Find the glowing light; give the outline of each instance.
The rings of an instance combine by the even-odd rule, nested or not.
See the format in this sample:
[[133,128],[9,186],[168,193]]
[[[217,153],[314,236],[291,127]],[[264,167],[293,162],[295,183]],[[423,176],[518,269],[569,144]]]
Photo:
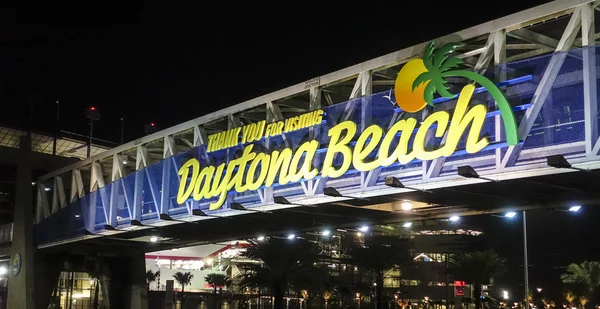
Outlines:
[[8,274],[7,273],[7,268],[5,267],[0,267],[0,276]]
[[508,291],[504,290],[503,293],[503,297],[506,301],[509,297]]
[[361,226],[359,229],[359,231],[364,232],[366,232],[370,229],[369,228],[368,226]]
[[412,222],[407,222],[403,224],[403,227],[406,228],[410,228],[412,226]]
[[91,111],[95,111],[97,109],[93,106],[91,106],[90,109]]
[[257,241],[264,241],[265,237],[266,236],[259,236],[258,238],[257,236]]
[[153,242],[157,242],[158,241],[158,237],[156,236],[152,236],[151,238],[150,236],[150,241]]
[[514,212],[510,211],[512,212],[508,212],[503,216],[507,218],[512,218],[516,216],[517,214],[518,213]]
[[150,124],[153,128],[155,125],[152,121]]
[[570,212],[578,212],[581,208],[581,206],[579,205],[573,205],[575,206],[571,206],[569,209]]
[[289,234],[287,237],[287,239],[291,240],[295,238],[296,237],[295,234]]
[[412,202],[410,201],[404,201],[401,204],[402,211],[403,210],[407,211],[412,209],[413,207]]
[[363,236],[361,235],[363,234],[359,232],[358,231],[356,235],[359,237]]
[[321,233],[322,236],[328,236],[330,235],[330,231],[328,230],[323,230]]
[[450,217],[449,220],[453,222],[457,222],[460,218],[459,216],[454,215]]

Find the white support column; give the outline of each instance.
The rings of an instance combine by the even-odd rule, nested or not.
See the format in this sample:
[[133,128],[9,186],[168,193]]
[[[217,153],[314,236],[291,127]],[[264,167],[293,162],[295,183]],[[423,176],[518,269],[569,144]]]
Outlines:
[[310,111],[320,109],[322,105],[321,101],[322,97],[322,92],[320,87],[311,87],[309,91],[309,96],[310,100],[309,103],[309,107]]
[[147,149],[145,146],[139,145],[136,151],[136,164],[135,181],[133,198],[133,202],[132,219],[136,220],[141,221],[143,197],[144,173],[143,175],[142,169],[146,166],[147,158]]
[[63,208],[66,206],[66,200],[63,181],[62,180],[62,176],[56,176],[54,179],[53,191],[52,196],[53,194],[52,209],[52,213],[54,213]]
[[36,223],[38,223],[43,219],[47,218],[50,214],[50,209],[45,186],[43,183],[38,183],[37,186],[37,190],[36,213]]
[[228,128],[235,128],[243,126],[242,122],[241,121],[238,116],[231,114],[229,115],[228,116]]
[[194,147],[196,147],[207,143],[208,140],[207,135],[207,134],[204,128],[199,126],[194,126]]
[[171,207],[170,192],[170,186],[171,176],[170,169],[173,168],[176,170],[177,168],[174,161],[171,157],[175,154],[175,141],[173,136],[165,136],[164,138],[162,176],[162,180],[160,204],[160,214],[168,214]]
[[116,218],[118,210],[116,203],[112,204],[105,189],[103,189],[105,186],[105,182],[100,162],[93,162],[91,168],[90,191],[90,200],[89,198],[90,206],[90,217],[93,212],[94,218],[93,222],[95,222],[96,208],[96,202],[97,196],[99,193],[101,203],[103,208],[106,225],[107,224],[115,227],[117,223]]
[[136,164],[136,175],[134,193],[134,209],[133,213],[134,219],[141,221],[142,199],[143,193],[144,175],[146,176],[146,180],[150,189],[150,193],[154,202],[154,210],[158,219],[160,216],[159,208],[160,200],[160,193],[158,188],[152,178],[148,169],[146,168],[148,164],[148,159],[147,148],[141,145],[137,147]]
[[[113,156],[111,174],[111,182],[112,180],[110,195],[110,205],[116,205],[116,210],[123,208],[123,205],[128,210],[129,218],[131,218],[132,211],[131,207],[132,197],[130,191],[131,191],[122,179],[125,175],[124,168],[124,157],[118,154],[114,154]],[[114,222],[114,224],[118,224],[118,220]],[[115,226],[109,222],[111,226]]]
[[597,82],[595,42],[594,7],[594,3],[589,3],[582,6],[581,24],[583,52],[583,81],[584,103],[585,135],[586,156],[596,156],[598,152],[595,147],[598,143],[598,118],[597,95]]
[[118,154],[114,154],[113,156],[111,174],[111,181],[113,182],[123,177],[124,175],[123,169],[124,167],[123,160],[122,156]]
[[[573,12],[559,43],[546,68],[531,101],[532,107],[527,110],[524,117],[519,125],[518,131],[518,135],[521,140],[525,141],[533,126],[535,121],[538,116],[541,109],[567,56],[566,52],[571,48],[581,25],[581,17],[582,7],[578,6]],[[522,144],[508,147],[505,155],[502,160],[501,168],[509,167],[514,165],[519,155],[522,148]]]
[[267,111],[266,115],[266,119],[267,123],[275,122],[276,121],[283,120],[283,115],[280,108],[278,104],[273,102],[267,102],[266,107],[266,111]]
[[50,215],[50,209],[47,195],[46,190],[46,186],[42,183],[38,183],[37,187],[38,189],[38,200],[40,200],[43,213],[43,217],[46,218]]
[[[372,100],[371,96],[372,92],[372,73],[373,72],[369,71],[362,75],[361,86],[361,117],[360,128],[361,132],[371,125],[372,121]],[[376,182],[380,172],[380,168],[366,172],[361,172],[361,186],[362,190],[366,190],[368,187]]]
[[[506,63],[506,30],[499,30],[494,33],[494,59],[496,83],[501,82],[506,80],[506,71],[499,67],[499,65]],[[503,127],[501,115],[496,115],[494,118],[494,129],[495,141],[499,142],[503,140]],[[494,150],[496,155],[495,158],[496,162],[495,165],[497,169],[501,167],[503,150],[504,149],[498,148]],[[497,104],[496,105],[496,109],[498,109]]]
[[[200,126],[194,126],[194,147],[196,147],[207,144],[208,143],[208,139],[207,134],[204,128]],[[209,161],[208,152],[207,154],[206,147],[202,147],[199,152],[200,158],[204,160],[205,161]]]
[[71,203],[80,198],[83,198],[85,195],[85,191],[84,189],[82,177],[80,169],[73,169],[72,172],[71,190],[70,195],[70,201]]

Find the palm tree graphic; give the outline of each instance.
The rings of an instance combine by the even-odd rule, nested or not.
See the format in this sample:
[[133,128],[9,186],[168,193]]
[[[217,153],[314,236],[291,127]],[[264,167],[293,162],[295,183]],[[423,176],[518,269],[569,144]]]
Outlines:
[[412,85],[413,91],[422,84],[427,83],[424,92],[424,99],[427,104],[433,106],[433,102],[434,92],[445,98],[453,98],[455,95],[449,92],[449,87],[446,86],[446,78],[451,77],[463,77],[469,79],[486,88],[498,106],[502,116],[508,145],[515,145],[519,143],[516,120],[511,107],[500,89],[490,80],[484,76],[472,71],[462,70],[452,70],[464,62],[461,59],[449,56],[461,45],[456,43],[448,43],[437,49],[434,48],[434,42],[430,42],[424,51],[422,59],[427,70],[419,75],[414,81]]

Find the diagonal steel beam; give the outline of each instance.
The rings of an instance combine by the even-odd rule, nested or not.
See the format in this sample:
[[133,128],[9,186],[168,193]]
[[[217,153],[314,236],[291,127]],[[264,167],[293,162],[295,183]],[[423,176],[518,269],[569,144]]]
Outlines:
[[558,47],[559,41],[548,36],[534,32],[530,30],[525,28],[514,30],[507,33],[507,35],[524,41],[536,44],[550,48],[555,49]]
[[[531,100],[532,108],[527,110],[524,117],[519,125],[518,134],[522,141],[525,141],[534,124],[545,101],[568,54],[567,52],[572,46],[581,25],[581,17],[582,7],[580,6],[574,10],[568,23],[556,48],[555,53],[551,58],[543,74],[539,84]],[[522,148],[523,142],[521,144],[509,147],[501,163],[502,168],[514,165]]]

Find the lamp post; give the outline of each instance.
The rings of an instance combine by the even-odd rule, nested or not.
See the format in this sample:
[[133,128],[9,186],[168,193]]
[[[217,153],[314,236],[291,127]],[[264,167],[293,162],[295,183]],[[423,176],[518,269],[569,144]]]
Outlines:
[[528,256],[527,235],[526,214],[527,213],[524,209],[522,214],[523,220],[523,233],[524,255],[524,269],[525,297],[526,309],[529,309],[530,305],[529,300],[529,292],[528,285],[529,287],[528,268]]
[[86,118],[90,119],[90,124],[89,139],[87,147],[87,157],[89,158],[91,154],[92,135],[93,133],[93,124],[94,120],[99,120],[100,118],[100,114],[93,105],[88,109],[86,109]]

